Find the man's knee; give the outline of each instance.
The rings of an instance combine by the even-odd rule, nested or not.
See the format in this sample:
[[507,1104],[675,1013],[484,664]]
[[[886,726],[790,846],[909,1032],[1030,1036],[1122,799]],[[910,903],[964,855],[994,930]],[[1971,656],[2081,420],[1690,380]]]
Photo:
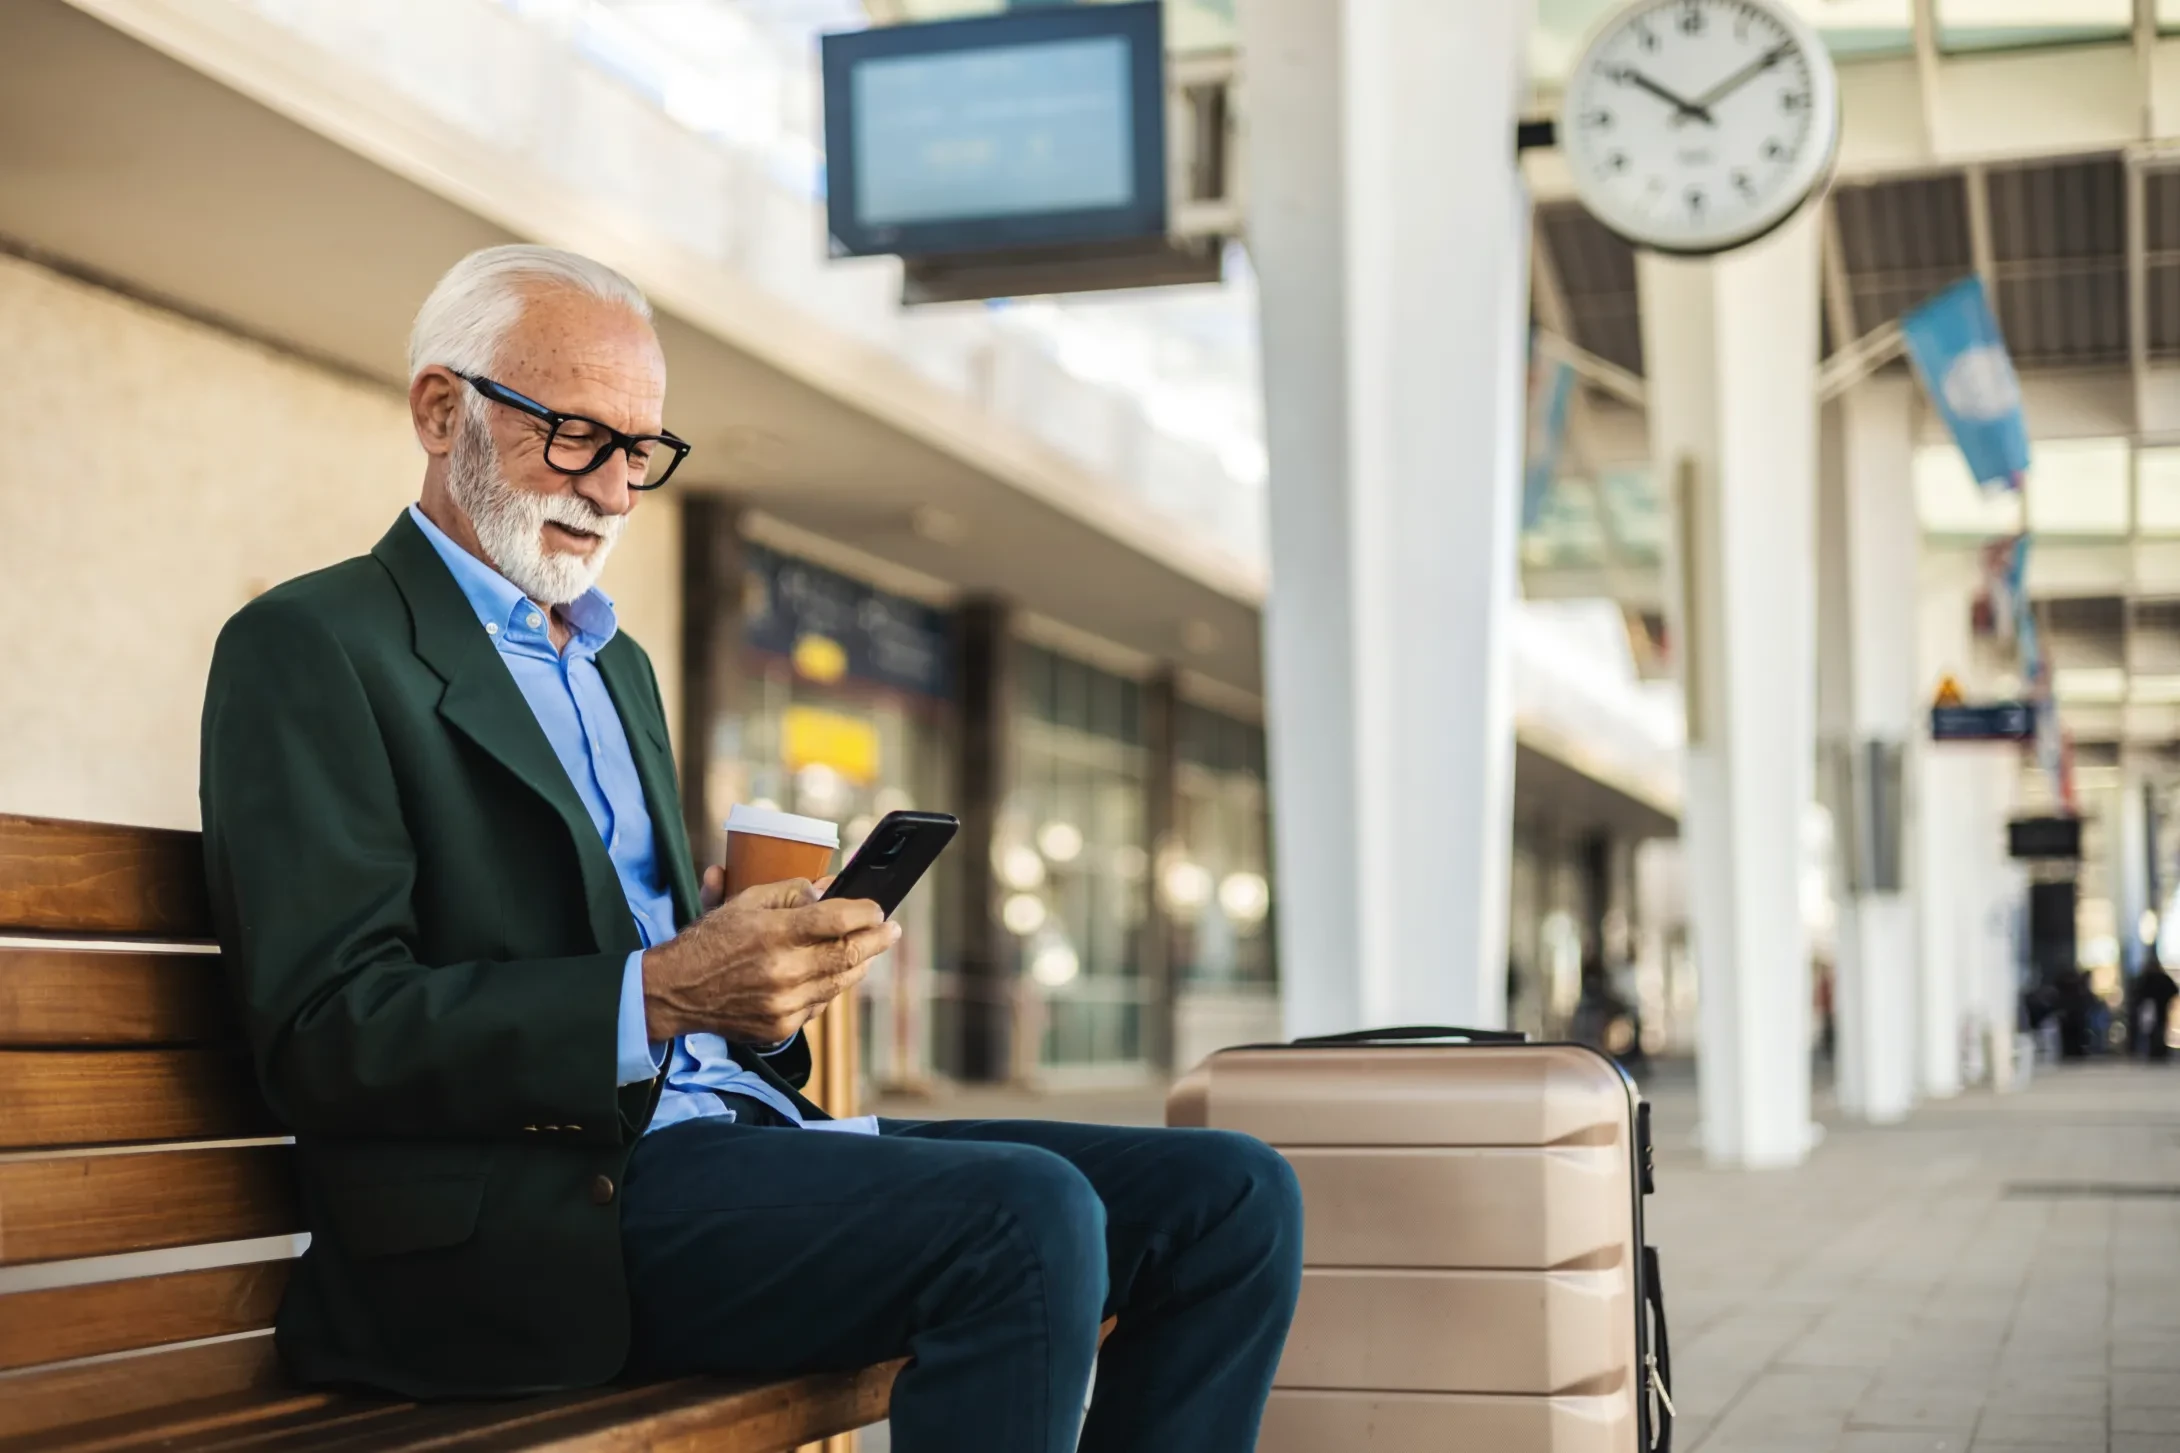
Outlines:
[[1193,1188],[1213,1216],[1222,1213],[1230,1231],[1258,1245],[1266,1255],[1299,1277],[1304,1222],[1300,1187],[1291,1165],[1277,1151],[1252,1136],[1225,1130],[1194,1130],[1176,1133],[1191,1137],[1186,1162],[1192,1169]]
[[961,1168],[951,1187],[960,1199],[986,1208],[999,1219],[1000,1242],[1013,1249],[1015,1257],[1033,1262],[1047,1295],[1102,1303],[1106,1275],[1104,1207],[1087,1178],[1060,1155],[1030,1146],[1012,1146]]

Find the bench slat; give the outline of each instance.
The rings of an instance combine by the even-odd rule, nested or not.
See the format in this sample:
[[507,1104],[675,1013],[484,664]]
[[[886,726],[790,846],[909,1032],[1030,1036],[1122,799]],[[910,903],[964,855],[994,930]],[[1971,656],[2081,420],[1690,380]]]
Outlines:
[[271,1325],[290,1271],[289,1262],[277,1261],[0,1295],[0,1371],[257,1330]]
[[161,1050],[121,1051],[0,1051],[0,1149],[241,1138],[280,1133],[256,1090],[248,1061],[239,1055],[213,1050]]
[[86,1047],[98,1045],[183,1045],[240,1039],[228,1002],[217,954],[0,947],[0,1047]]
[[20,1446],[77,1453],[112,1453],[155,1447],[166,1453],[203,1453],[247,1449],[252,1453],[374,1453],[380,1450],[444,1450],[448,1453],[496,1453],[548,1448],[564,1453],[644,1453],[657,1449],[703,1449],[707,1453],[780,1453],[884,1418],[901,1362],[892,1362],[853,1373],[813,1375],[770,1384],[717,1378],[689,1378],[637,1387],[618,1386],[512,1401],[477,1401],[423,1405],[326,1394],[232,1393],[68,1425],[48,1424],[35,1444],[0,1441],[0,1451]]
[[43,1453],[119,1453],[133,1449],[158,1449],[162,1453],[208,1448],[261,1450],[267,1440],[295,1428],[325,1429],[363,1423],[407,1410],[414,1405],[400,1402],[375,1403],[329,1391],[259,1390],[199,1399],[56,1428],[37,1435],[34,1443],[0,1439],[0,1453],[35,1446]]
[[288,1146],[253,1146],[68,1157],[0,1162],[0,1265],[42,1262],[279,1235],[301,1230]]
[[204,880],[200,834],[195,833],[0,814],[0,930],[100,933],[191,939],[212,937],[213,928]]
[[[278,1388],[280,1373],[272,1336],[268,1333],[77,1366],[19,1373],[0,1378],[0,1441],[0,1448],[52,1448],[57,1442],[51,1431],[83,1422],[89,1409],[109,1418],[186,1401]],[[323,1394],[289,1394],[325,1402]]]

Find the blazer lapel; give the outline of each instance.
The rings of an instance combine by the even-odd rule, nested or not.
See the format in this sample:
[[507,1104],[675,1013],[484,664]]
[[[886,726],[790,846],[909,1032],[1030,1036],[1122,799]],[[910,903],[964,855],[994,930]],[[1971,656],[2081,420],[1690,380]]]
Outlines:
[[593,822],[526,700],[478,622],[461,589],[424,535],[404,511],[373,551],[407,599],[414,627],[416,653],[447,683],[437,709],[442,718],[554,807],[568,831],[579,864],[586,900],[601,950],[637,947],[638,937],[618,877]]
[[650,681],[639,665],[639,654],[631,644],[617,635],[596,657],[596,665],[619,714],[644,791],[657,847],[666,865],[679,922],[685,926],[699,915],[698,886],[688,836],[682,820],[676,775],[665,724]]

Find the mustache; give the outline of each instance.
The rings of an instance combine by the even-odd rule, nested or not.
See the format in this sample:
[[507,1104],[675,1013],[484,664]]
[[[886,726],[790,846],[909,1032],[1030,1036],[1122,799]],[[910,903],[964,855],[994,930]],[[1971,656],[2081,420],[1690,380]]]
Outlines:
[[551,522],[600,537],[609,542],[616,538],[626,523],[626,516],[606,512],[584,497],[576,494],[536,497],[540,524]]

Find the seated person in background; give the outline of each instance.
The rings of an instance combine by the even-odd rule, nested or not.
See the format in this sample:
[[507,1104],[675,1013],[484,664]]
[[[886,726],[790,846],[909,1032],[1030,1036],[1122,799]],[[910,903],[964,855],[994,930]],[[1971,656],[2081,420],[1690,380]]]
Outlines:
[[[898,937],[872,903],[820,902],[806,882],[759,888],[723,904],[720,870],[694,871],[654,672],[594,582],[641,493],[666,482],[688,447],[662,430],[665,365],[642,294],[603,265],[543,248],[503,246],[457,263],[422,306],[411,337],[409,402],[426,460],[421,495],[368,554],[285,584],[245,606],[219,637],[203,717],[201,793],[208,869],[222,940],[266,1096],[296,1138],[310,1242],[279,1313],[278,1344],[294,1376],[424,1397],[525,1393],[687,1371],[779,1375],[912,1358],[893,1394],[893,1445],[903,1453],[1061,1453],[1070,1449],[1232,1453],[1251,1448],[1300,1285],[1300,1203],[1291,1170],[1264,1145],[1235,1134],[1035,1122],[833,1123],[798,1093],[810,1060],[799,1030]],[[1119,1316],[1083,1423],[1101,1318]]]

